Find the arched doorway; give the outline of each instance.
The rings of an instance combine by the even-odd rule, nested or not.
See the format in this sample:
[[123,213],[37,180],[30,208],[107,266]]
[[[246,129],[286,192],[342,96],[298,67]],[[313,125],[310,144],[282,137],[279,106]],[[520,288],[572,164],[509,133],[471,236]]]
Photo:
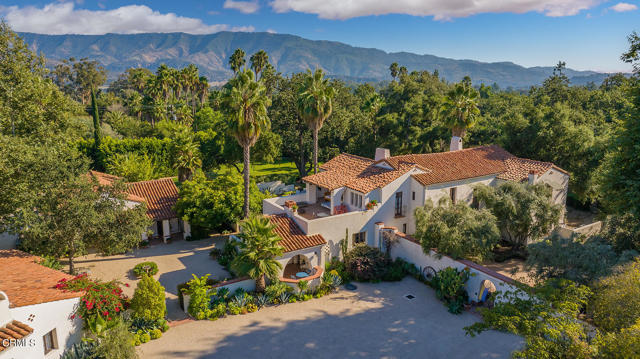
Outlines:
[[304,273],[311,274],[312,267],[310,259],[304,255],[299,254],[294,256],[289,260],[284,268],[283,277],[290,279],[297,279],[300,277],[295,275],[299,273]]

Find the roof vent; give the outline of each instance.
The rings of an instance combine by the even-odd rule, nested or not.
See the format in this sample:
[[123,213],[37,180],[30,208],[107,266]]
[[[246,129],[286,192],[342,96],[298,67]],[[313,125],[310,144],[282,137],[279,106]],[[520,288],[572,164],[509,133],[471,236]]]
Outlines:
[[411,294],[407,294],[406,296],[405,294],[405,298],[409,300],[413,300],[415,297],[415,296]]
[[384,160],[390,157],[390,150],[385,148],[376,148],[375,155],[375,161],[377,161]]

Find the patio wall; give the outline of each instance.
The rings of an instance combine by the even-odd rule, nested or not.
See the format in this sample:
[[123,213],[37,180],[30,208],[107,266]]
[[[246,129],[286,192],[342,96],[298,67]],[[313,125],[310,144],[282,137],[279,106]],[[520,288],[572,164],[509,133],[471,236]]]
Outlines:
[[565,226],[559,226],[555,229],[555,233],[559,235],[562,238],[568,239],[573,237],[582,235],[589,236],[596,234],[602,229],[602,224],[601,220],[596,222],[592,223],[576,228],[573,228]]
[[[435,251],[431,250],[429,255],[425,254],[420,244],[412,237],[396,232],[398,240],[391,249],[391,255],[394,259],[399,257],[414,264],[421,270],[427,266],[431,266],[437,271],[450,267],[456,268],[460,270],[467,268],[471,271],[472,275],[466,285],[466,289],[470,299],[477,301],[481,283],[486,279],[491,281],[495,286],[498,291],[512,291],[516,289],[512,284],[514,280],[473,262],[465,260],[455,260],[445,255],[441,255]],[[380,231],[393,230],[388,228],[384,228]]]

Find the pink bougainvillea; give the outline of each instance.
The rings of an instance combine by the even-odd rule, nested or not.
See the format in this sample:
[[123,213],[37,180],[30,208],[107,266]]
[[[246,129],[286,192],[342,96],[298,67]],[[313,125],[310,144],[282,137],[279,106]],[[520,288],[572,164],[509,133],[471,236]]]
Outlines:
[[124,295],[119,282],[115,281],[103,282],[89,278],[85,272],[69,280],[63,278],[56,284],[55,288],[65,291],[78,292],[82,291],[84,294],[80,300],[80,304],[71,318],[79,317],[85,320],[97,314],[99,314],[108,321],[114,319],[109,313],[120,313],[124,311],[128,305],[128,298]]

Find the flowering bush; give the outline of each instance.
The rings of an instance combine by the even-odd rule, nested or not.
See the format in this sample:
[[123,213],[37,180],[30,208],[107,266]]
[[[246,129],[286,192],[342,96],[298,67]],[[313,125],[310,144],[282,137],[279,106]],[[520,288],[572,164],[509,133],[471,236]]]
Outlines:
[[354,278],[358,281],[374,281],[381,280],[386,272],[389,261],[382,252],[377,249],[364,244],[357,244],[352,250],[348,252],[344,259],[346,271]]
[[83,273],[69,280],[63,278],[56,284],[55,288],[68,292],[84,292],[79,305],[72,317],[78,316],[83,319],[88,326],[89,321],[95,321],[97,317],[101,317],[107,322],[114,320],[125,310],[128,303],[128,299],[123,293],[120,287],[120,283],[116,281],[104,282],[88,278],[87,274]]

